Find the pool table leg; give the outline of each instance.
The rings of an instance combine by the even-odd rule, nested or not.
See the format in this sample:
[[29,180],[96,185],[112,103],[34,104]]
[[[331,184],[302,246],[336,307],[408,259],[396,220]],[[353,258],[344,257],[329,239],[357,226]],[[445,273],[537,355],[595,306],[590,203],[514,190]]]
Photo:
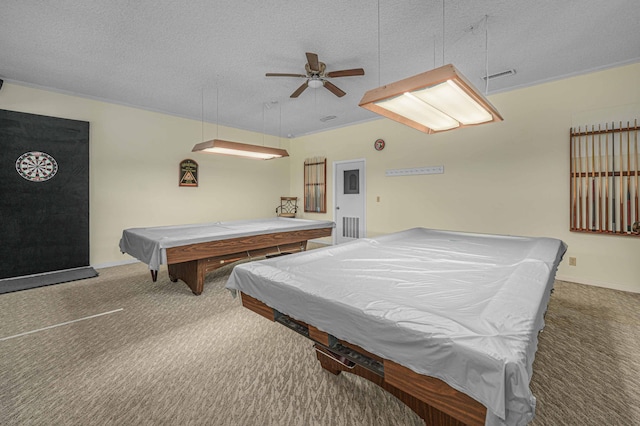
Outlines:
[[158,281],[157,280],[157,278],[158,270],[150,270],[151,275],[153,283],[154,282]]
[[169,276],[172,282],[176,282],[179,279],[185,282],[189,287],[194,295],[199,295],[203,292],[205,273],[205,262],[202,260],[193,260],[193,261],[171,264],[168,265],[168,270]]

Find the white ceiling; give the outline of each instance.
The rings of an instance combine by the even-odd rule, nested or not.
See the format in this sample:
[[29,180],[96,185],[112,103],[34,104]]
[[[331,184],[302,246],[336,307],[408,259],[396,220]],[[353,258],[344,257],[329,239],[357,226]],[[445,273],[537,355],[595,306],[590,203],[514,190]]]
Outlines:
[[[632,0],[447,0],[444,5],[442,0],[333,0],[315,1],[293,0],[92,0],[3,0],[0,15],[0,79],[16,82],[244,129],[286,137],[301,135],[377,118],[374,114],[357,106],[365,91],[451,62],[484,93],[485,64],[488,56],[489,74],[515,68],[517,74],[490,80],[488,94],[640,60],[640,1]],[[329,71],[363,67],[366,76],[337,78],[330,80],[348,94],[340,99],[324,88],[308,89],[295,100],[288,96],[305,81],[301,79],[264,77],[267,72],[304,73],[305,52],[316,52]],[[337,118],[324,122],[320,118],[332,115]]]

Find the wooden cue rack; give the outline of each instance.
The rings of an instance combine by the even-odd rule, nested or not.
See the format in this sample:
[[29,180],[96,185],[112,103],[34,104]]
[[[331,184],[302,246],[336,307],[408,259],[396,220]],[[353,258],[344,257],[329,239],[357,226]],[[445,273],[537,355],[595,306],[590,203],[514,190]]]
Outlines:
[[304,163],[304,212],[326,213],[326,157],[315,157],[306,159]]
[[628,121],[624,127],[623,122],[594,126],[594,125],[570,129],[570,231],[580,232],[640,237],[639,181],[640,143],[638,139],[638,119],[632,123]]

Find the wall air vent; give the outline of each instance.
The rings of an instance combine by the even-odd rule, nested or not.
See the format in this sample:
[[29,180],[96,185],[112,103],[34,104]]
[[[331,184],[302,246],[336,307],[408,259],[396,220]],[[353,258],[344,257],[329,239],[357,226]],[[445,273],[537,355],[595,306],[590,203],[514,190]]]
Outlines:
[[[508,76],[516,74],[516,70],[514,69],[511,69],[504,71],[490,75],[488,77],[489,80],[500,77]],[[484,80],[487,80],[487,76],[485,76],[481,78]]]

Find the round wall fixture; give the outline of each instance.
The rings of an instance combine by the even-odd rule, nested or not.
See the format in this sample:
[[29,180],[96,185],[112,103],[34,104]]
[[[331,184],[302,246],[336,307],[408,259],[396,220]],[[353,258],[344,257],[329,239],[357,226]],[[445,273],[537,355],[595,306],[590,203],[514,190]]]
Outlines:
[[31,151],[23,154],[16,160],[16,169],[19,175],[25,179],[34,182],[41,182],[46,181],[54,177],[58,170],[58,165],[55,159],[49,154],[42,152]]
[[382,139],[377,139],[374,143],[374,147],[377,151],[381,151],[384,149],[385,145],[385,141]]

